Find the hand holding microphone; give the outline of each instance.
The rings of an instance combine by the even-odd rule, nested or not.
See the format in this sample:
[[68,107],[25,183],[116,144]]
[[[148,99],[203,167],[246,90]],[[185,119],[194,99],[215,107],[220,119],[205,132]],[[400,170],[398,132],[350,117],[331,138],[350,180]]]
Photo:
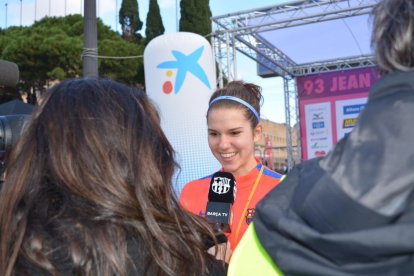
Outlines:
[[210,184],[208,196],[208,200],[206,210],[206,219],[212,226],[215,231],[221,232],[225,232],[230,233],[231,231],[230,227],[231,223],[232,215],[231,209],[235,199],[236,195],[236,184],[234,176],[230,173],[226,172],[216,172],[211,179]]

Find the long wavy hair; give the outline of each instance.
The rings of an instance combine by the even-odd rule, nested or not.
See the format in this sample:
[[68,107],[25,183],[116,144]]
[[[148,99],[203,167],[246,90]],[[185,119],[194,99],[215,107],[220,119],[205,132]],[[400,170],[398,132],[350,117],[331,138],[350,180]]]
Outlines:
[[[171,182],[175,168],[174,151],[161,130],[157,111],[143,92],[109,80],[80,79],[65,81],[55,86],[47,93],[9,157],[5,180],[0,195],[0,275],[5,276],[24,273],[25,265],[53,275],[60,275],[62,263],[69,264],[71,272],[76,275],[124,275],[132,271],[158,275],[201,275],[208,271],[208,263],[213,257],[207,254],[204,247],[206,238],[216,240],[208,225],[201,219],[182,210],[179,206]],[[131,252],[139,252],[135,257]]]
[[382,0],[374,7],[372,12],[373,26],[373,30],[371,40],[371,44],[374,49],[376,62],[379,68],[382,73],[387,73],[395,71],[406,71],[414,69],[414,0]]

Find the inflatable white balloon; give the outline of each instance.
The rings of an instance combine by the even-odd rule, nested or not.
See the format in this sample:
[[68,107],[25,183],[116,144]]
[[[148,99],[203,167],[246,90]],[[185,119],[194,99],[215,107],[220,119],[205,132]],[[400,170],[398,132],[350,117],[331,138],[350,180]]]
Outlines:
[[167,34],[154,38],[146,47],[144,53],[144,60],[146,91],[149,96],[157,106],[161,117],[161,126],[177,154],[176,159],[182,170],[173,178],[175,187],[179,193],[182,187],[189,181],[203,177],[218,170],[220,166],[212,154],[208,146],[206,115],[209,99],[216,86],[215,67],[211,47],[207,40],[201,36],[193,33],[180,32],[171,34]]

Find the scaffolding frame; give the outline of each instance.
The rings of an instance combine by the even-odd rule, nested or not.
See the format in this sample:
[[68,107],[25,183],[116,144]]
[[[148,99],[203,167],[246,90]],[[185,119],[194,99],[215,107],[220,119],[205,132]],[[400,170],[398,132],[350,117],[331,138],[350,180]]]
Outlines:
[[[288,169],[292,168],[294,164],[300,162],[301,155],[299,110],[296,77],[324,72],[337,71],[355,68],[363,68],[375,65],[372,55],[363,55],[299,64],[270,42],[260,35],[260,33],[286,28],[369,14],[378,0],[300,0],[283,4],[212,17],[213,30],[211,41],[219,72],[218,79],[218,86],[223,88],[223,79],[227,77],[229,81],[237,79],[237,68],[236,51],[240,52],[272,72],[277,76],[283,77],[284,83],[284,92],[288,161]],[[296,147],[293,146],[292,135],[293,127],[297,128],[297,136]],[[296,122],[295,127],[290,123]]]

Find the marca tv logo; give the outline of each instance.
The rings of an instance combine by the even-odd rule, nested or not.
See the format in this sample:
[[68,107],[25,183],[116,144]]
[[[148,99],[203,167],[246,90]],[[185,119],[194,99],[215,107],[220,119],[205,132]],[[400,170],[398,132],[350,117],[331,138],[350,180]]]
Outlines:
[[212,185],[212,191],[218,194],[225,194],[229,192],[230,188],[230,179],[225,177],[214,177],[214,181]]
[[[172,50],[171,52],[175,59],[173,60],[165,61],[157,65],[157,68],[162,69],[167,69],[166,73],[167,80],[163,83],[162,90],[165,94],[170,94],[174,89],[174,94],[177,94],[180,90],[185,80],[188,72],[190,73],[203,83],[207,88],[211,89],[211,85],[205,72],[201,65],[199,64],[199,60],[204,50],[204,45],[191,53],[187,55],[177,50]],[[170,80],[174,74],[173,69],[177,70],[174,82]]]

